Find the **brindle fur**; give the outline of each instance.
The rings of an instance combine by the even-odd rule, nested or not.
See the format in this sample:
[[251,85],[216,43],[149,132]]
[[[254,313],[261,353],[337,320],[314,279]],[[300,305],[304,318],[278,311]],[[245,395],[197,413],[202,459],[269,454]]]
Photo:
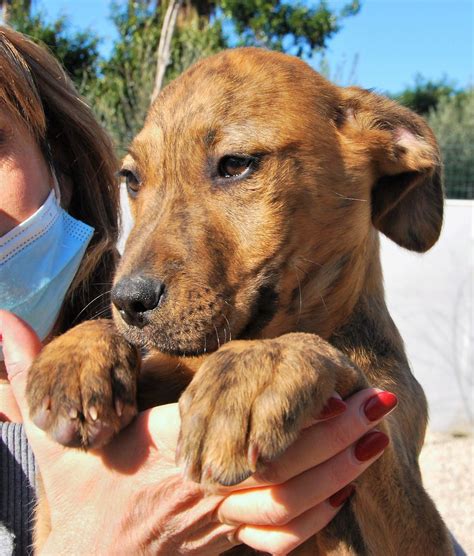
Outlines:
[[[115,282],[131,274],[158,277],[166,286],[164,302],[150,314],[145,328],[127,325],[115,310],[116,333],[106,320],[84,323],[48,345],[31,370],[28,392],[33,416],[41,420],[45,395],[51,398],[49,421],[42,426],[59,438],[71,407],[81,416],[68,425],[69,443],[94,444],[93,422],[89,419],[88,397],[76,394],[97,377],[92,398],[101,420],[118,428],[109,392],[129,406],[135,390],[135,344],[150,351],[142,367],[139,391],[140,408],[180,399],[182,419],[181,452],[193,477],[206,483],[237,484],[254,470],[246,455],[252,443],[262,458],[274,459],[295,439],[305,418],[321,408],[334,389],[345,396],[367,385],[388,389],[398,396],[399,408],[380,425],[392,441],[382,457],[357,480],[356,494],[325,531],[296,550],[295,554],[445,555],[453,553],[444,524],[423,487],[417,460],[423,441],[428,414],[423,390],[410,372],[402,341],[385,305],[379,254],[379,231],[408,249],[424,252],[437,241],[442,223],[443,200],[439,151],[433,134],[421,118],[389,100],[355,87],[341,88],[331,84],[298,59],[258,49],[236,49],[201,61],[168,86],[151,107],[144,127],[132,143],[123,166],[137,175],[142,186],[131,206],[135,220]],[[256,155],[260,163],[246,179],[224,180],[215,170],[221,156],[241,153]],[[111,360],[128,369],[128,379],[109,381]],[[81,370],[60,374],[57,362],[73,358]],[[99,355],[104,349],[119,352],[100,365]],[[88,346],[88,357],[78,354],[78,341]]]

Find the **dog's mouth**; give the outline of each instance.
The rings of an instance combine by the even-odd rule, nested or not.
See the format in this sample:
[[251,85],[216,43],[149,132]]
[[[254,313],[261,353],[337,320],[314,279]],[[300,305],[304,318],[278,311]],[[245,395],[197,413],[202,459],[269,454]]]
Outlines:
[[275,284],[266,284],[259,287],[248,308],[236,307],[226,300],[224,295],[216,295],[212,301],[194,303],[187,295],[189,303],[181,313],[174,309],[169,299],[155,310],[143,315],[139,323],[127,323],[117,308],[113,308],[114,317],[117,327],[129,342],[146,350],[157,350],[173,356],[188,357],[199,356],[216,351],[227,342],[238,339],[256,338],[271,321],[277,312],[278,296]]

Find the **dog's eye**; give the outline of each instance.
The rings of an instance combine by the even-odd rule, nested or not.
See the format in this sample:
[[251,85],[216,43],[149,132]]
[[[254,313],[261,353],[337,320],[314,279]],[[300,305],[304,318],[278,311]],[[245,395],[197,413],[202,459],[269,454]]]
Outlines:
[[220,159],[218,166],[218,172],[220,177],[227,178],[241,177],[247,173],[253,166],[255,162],[255,158],[248,156],[225,156]]
[[133,198],[136,196],[140,188],[141,184],[139,180],[135,174],[131,171],[127,169],[122,169],[119,173],[124,179],[128,194]]

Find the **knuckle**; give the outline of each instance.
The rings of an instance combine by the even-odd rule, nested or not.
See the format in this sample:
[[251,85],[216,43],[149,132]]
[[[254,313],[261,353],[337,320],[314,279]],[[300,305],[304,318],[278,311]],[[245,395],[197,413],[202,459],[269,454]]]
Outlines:
[[348,427],[346,422],[342,419],[339,423],[337,420],[330,423],[330,435],[328,435],[329,442],[333,445],[335,449],[343,449],[349,446],[355,440],[353,428]]
[[291,519],[290,511],[284,506],[278,503],[274,502],[271,507],[264,509],[261,514],[263,522],[267,525],[280,527],[286,525]]
[[351,477],[351,471],[353,468],[349,454],[345,454],[343,462],[339,464],[330,466],[328,469],[328,474],[326,482],[327,485],[334,485],[335,488],[342,488],[343,485],[347,484]]

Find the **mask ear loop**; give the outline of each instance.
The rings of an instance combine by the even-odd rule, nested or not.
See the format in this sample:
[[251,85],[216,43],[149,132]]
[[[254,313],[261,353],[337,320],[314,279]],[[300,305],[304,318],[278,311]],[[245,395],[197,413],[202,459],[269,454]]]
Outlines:
[[52,150],[50,144],[46,141],[44,145],[46,152],[46,157],[49,164],[50,169],[53,180],[53,188],[58,205],[60,206],[61,200],[61,193],[58,181],[53,162]]
[[60,205],[61,201],[61,193],[59,185],[55,171],[53,166],[51,165],[50,167],[53,180],[53,187],[58,205]]

